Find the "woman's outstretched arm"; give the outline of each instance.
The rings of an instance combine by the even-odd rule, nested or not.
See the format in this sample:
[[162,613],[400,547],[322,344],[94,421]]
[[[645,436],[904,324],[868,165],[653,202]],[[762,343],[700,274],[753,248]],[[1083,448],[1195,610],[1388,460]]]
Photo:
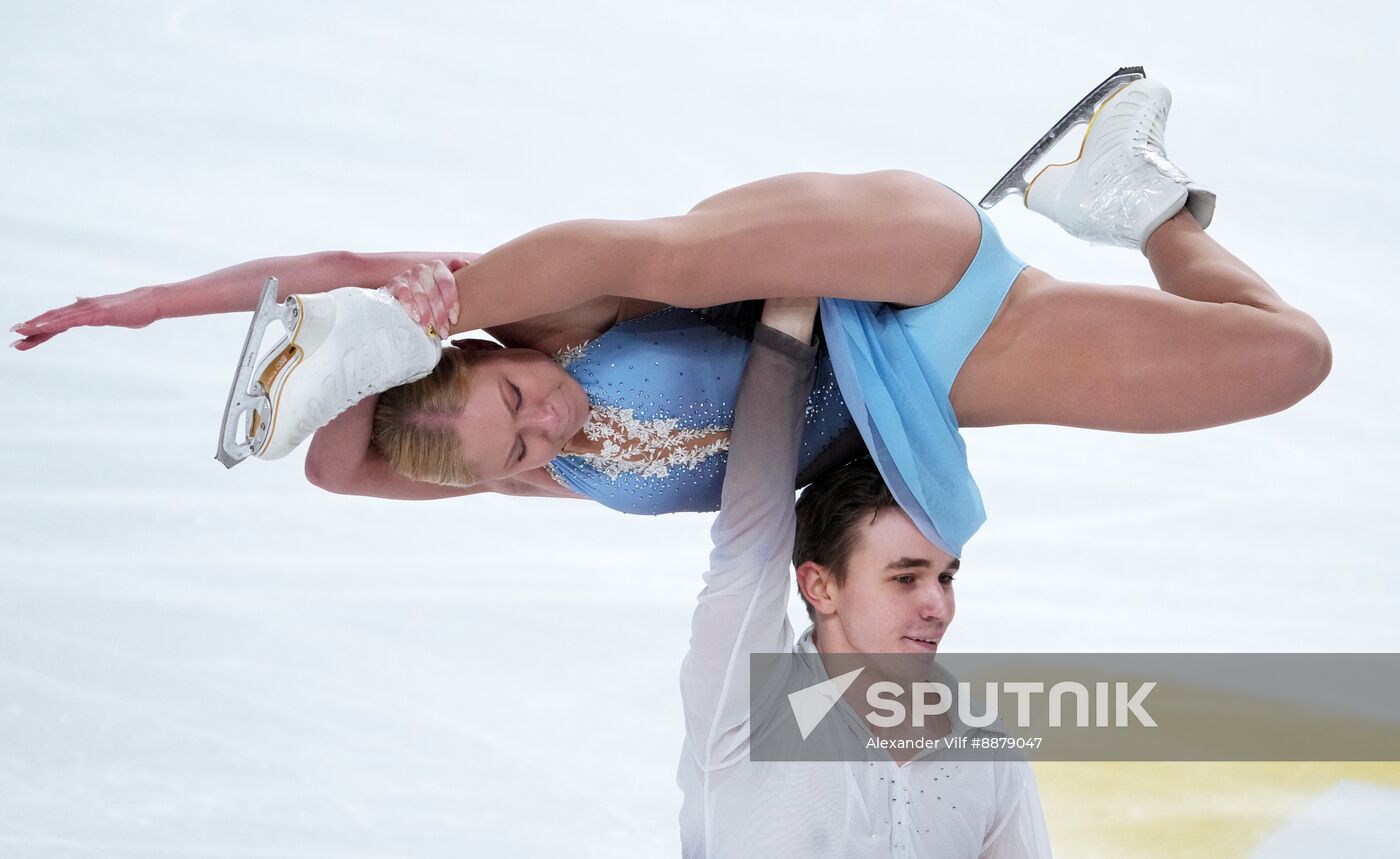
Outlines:
[[415,264],[441,260],[469,262],[481,255],[473,253],[427,253],[423,252],[357,253],[345,251],[328,251],[303,255],[268,258],[246,262],[181,282],[142,287],[118,294],[77,299],[74,303],[45,312],[11,329],[23,337],[12,345],[19,350],[30,349],[69,329],[82,326],[113,326],[140,328],[160,319],[254,310],[267,277],[278,277],[280,300],[293,293],[318,293],[349,285],[377,288]]

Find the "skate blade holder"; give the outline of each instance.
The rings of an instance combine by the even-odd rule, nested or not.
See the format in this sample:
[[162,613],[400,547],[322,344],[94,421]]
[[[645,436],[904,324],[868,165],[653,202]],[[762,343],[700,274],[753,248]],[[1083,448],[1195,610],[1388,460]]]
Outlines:
[[1067,131],[1091,121],[1098,106],[1110,95],[1129,83],[1146,77],[1143,67],[1139,66],[1121,67],[1092,90],[1046,132],[1035,145],[1030,148],[978,203],[981,208],[990,209],[1007,197],[1018,193],[1024,198],[1029,186],[1026,174],[1044,154],[1055,146]]
[[[249,327],[225,407],[216,459],[229,469],[250,456],[257,455],[266,447],[273,424],[269,384],[283,365],[295,355],[296,347],[291,344],[291,332],[295,330],[301,307],[295,300],[283,305],[277,301],[278,279],[269,276],[259,299],[259,303]],[[286,347],[281,347],[257,379],[254,375],[262,342],[268,326],[279,321],[287,328]]]

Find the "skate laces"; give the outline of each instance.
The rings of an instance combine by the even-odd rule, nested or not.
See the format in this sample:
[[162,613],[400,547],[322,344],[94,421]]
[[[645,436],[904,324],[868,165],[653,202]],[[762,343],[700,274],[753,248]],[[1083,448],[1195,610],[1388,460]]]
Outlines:
[[1128,93],[1123,103],[1128,109],[1102,119],[1100,131],[1107,145],[1085,166],[1091,179],[1090,184],[1096,194],[1102,192],[1105,186],[1124,179],[1140,166],[1146,164],[1172,178],[1180,171],[1167,158],[1165,150],[1165,128],[1170,108],[1170,103],[1159,101],[1155,104],[1135,93]]
[[1147,123],[1145,131],[1138,131],[1143,146],[1154,151],[1162,157],[1166,157],[1164,137],[1169,107],[1165,104],[1159,103],[1152,113],[1144,116],[1143,121]]

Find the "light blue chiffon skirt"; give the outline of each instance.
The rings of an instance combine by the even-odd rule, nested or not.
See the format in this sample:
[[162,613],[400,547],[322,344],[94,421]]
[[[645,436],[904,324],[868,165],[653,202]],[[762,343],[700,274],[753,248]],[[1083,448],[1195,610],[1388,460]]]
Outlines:
[[820,300],[824,334],[843,397],[887,485],[904,510],[930,541],[956,557],[986,518],[981,497],[968,465],[965,446],[948,395],[961,366],[992,322],[1013,282],[1026,265],[1005,248],[992,222],[975,206],[981,222],[981,240],[974,260],[951,292],[933,304],[901,309],[882,304],[838,299]]

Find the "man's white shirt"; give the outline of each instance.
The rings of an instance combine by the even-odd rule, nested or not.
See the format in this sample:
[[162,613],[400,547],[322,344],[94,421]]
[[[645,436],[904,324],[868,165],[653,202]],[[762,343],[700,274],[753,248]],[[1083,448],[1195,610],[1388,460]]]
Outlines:
[[[750,653],[814,652],[810,630],[797,642],[787,616],[795,522],[793,495],[804,405],[810,385],[815,350],[760,324],[737,400],[720,513],[711,531],[714,547],[692,622],[691,642],[680,675],[687,734],[677,777],[684,796],[680,819],[683,852],[686,857],[910,857],[1016,859],[1051,855],[1034,777],[1024,760],[946,761],[936,752],[919,756],[901,768],[892,761],[771,762],[750,760]],[[811,675],[795,678],[797,688],[828,680],[819,658],[793,660],[794,670]],[[840,703],[825,718],[838,720],[839,729],[869,733],[856,714]],[[971,730],[952,714],[954,737]]]

